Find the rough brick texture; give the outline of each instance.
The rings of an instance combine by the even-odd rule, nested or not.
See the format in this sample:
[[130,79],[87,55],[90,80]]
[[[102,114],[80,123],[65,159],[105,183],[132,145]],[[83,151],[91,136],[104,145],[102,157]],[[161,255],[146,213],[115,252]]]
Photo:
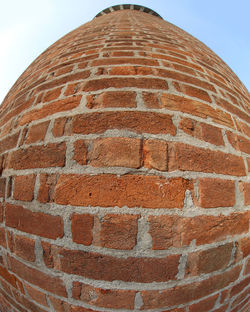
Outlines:
[[249,224],[250,214],[250,156],[249,93],[228,66],[206,46],[185,32],[155,15],[143,12],[136,6],[123,5],[105,12],[59,40],[36,59],[21,76],[7,95],[0,109],[0,310],[19,312],[114,312],[125,311],[180,312],[245,312],[249,310],[250,256]]

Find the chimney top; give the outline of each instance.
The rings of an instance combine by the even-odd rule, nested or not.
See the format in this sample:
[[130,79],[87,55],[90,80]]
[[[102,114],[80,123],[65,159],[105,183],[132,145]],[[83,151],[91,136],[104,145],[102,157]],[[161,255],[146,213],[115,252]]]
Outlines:
[[127,9],[131,10],[135,10],[147,13],[158,17],[162,19],[162,17],[157,13],[151,9],[144,6],[132,4],[120,4],[122,5],[117,5],[109,7],[103,10],[96,15],[95,18],[100,16],[108,14],[114,11],[123,10],[127,10]]

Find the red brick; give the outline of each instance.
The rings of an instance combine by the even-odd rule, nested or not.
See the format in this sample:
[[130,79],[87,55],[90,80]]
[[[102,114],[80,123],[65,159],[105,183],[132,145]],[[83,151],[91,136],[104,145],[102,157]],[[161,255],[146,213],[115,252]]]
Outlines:
[[52,131],[53,136],[55,137],[59,137],[64,135],[65,128],[67,120],[67,118],[63,117],[61,118],[55,119],[54,124]]
[[136,92],[122,91],[107,91],[100,94],[87,96],[87,107],[91,109],[92,108],[100,108],[115,107],[119,107],[134,108],[137,106],[136,99]]
[[73,282],[72,296],[73,298],[98,307],[102,307],[112,309],[126,309],[133,310],[136,291],[132,290],[107,289],[97,288],[90,285],[85,284],[78,282]]
[[174,85],[177,89],[178,91],[183,93],[191,97],[199,98],[200,99],[204,101],[209,102],[211,103],[212,101],[209,95],[206,91],[202,90],[202,89],[187,85],[178,83],[174,83]]
[[9,272],[6,268],[0,265],[0,274],[1,278],[5,280],[9,284],[14,287],[18,289],[18,286],[22,284],[21,283],[19,279],[14,275]]
[[43,102],[49,102],[56,99],[60,96],[62,88],[61,86],[60,88],[58,88],[51,90],[47,91],[43,97],[42,103]]
[[215,296],[210,297],[190,306],[189,307],[189,312],[210,312],[214,306],[218,297],[218,295],[213,295]]
[[60,69],[57,70],[55,74],[55,76],[59,76],[70,72],[73,70],[73,65],[68,65],[70,66],[65,66]]
[[49,260],[49,266],[56,265],[56,269],[69,274],[74,274],[86,277],[92,279],[109,281],[118,280],[126,282],[139,282],[144,283],[159,282],[163,282],[176,279],[176,275],[178,272],[178,268],[180,255],[172,255],[161,258],[139,258],[135,257],[119,258],[108,255],[85,251],[64,249],[60,248],[55,255],[52,252],[53,260],[50,259],[51,255],[49,249],[44,254],[46,264]]
[[[68,96],[73,95],[81,91],[82,83],[78,82],[79,83],[73,83],[68,85],[64,93],[65,96]],[[85,63],[84,63],[85,65],[87,64]]]
[[0,222],[2,223],[3,222],[4,208],[3,204],[1,202],[0,205]]
[[232,242],[227,244],[223,245],[217,247],[199,251],[195,252],[189,254],[186,269],[186,276],[193,276],[209,273],[223,269],[227,267],[230,261],[233,247]]
[[86,165],[87,163],[87,154],[88,146],[86,141],[84,140],[78,140],[74,142],[74,155],[73,159],[78,163],[81,165]]
[[28,282],[37,286],[40,288],[53,293],[59,296],[61,296],[66,297],[67,295],[65,287],[61,279],[45,273],[34,268],[28,266],[9,256],[9,260],[11,271],[20,277]]
[[210,216],[206,215],[202,216],[198,216],[190,218],[183,218],[180,223],[180,227],[179,230],[181,234],[182,244],[185,245],[190,244],[192,240],[196,239],[196,245],[206,244],[218,241],[224,240],[228,236],[232,236],[238,234],[247,233],[249,229],[249,220],[250,212],[243,212],[241,213],[233,213],[227,216],[222,215],[216,216]]
[[250,205],[250,183],[242,183],[244,196],[244,201],[245,205]]
[[4,198],[5,196],[6,182],[6,178],[0,178],[0,197]]
[[239,242],[239,245],[240,251],[243,257],[244,258],[250,255],[250,238],[248,237],[244,237],[246,238],[242,238]]
[[14,290],[13,291],[14,297],[16,302],[20,303],[23,306],[29,311],[38,312],[46,312],[45,310],[41,308],[37,305],[31,301],[29,300],[24,296],[23,296],[18,292]]
[[52,175],[41,173],[40,176],[40,185],[38,193],[37,199],[42,203],[52,202],[54,199],[54,191],[57,179],[57,176],[54,174],[50,174]]
[[244,162],[242,158],[231,154],[227,154],[219,151],[214,151],[193,146],[181,143],[173,143],[169,145],[169,167],[168,165],[170,171],[176,170],[187,171],[195,171],[209,173],[209,172],[214,173],[230,175],[241,176],[245,176],[246,174]]
[[92,229],[93,231],[94,221],[94,216],[89,214],[73,214],[71,217],[71,225],[72,239],[75,243],[82,244],[87,246],[91,245],[93,238]]
[[153,78],[104,78],[96,80],[91,80],[87,81],[83,89],[84,92],[95,91],[110,88],[110,87],[115,88],[130,88],[130,87],[142,89],[157,89],[168,90],[168,84],[166,80]]
[[136,244],[137,240],[138,225],[137,224],[138,218],[141,216],[137,215],[128,215],[124,214],[120,215],[113,214],[109,214],[101,218],[100,225],[100,231],[97,235],[99,238],[95,240],[95,245],[98,245],[107,248],[119,249],[124,250],[130,250],[134,248]]
[[12,149],[16,147],[17,145],[18,140],[20,132],[19,132],[5,138],[0,141],[0,154],[4,153],[4,152]]
[[133,64],[140,65],[155,66],[159,66],[159,64],[157,60],[138,58],[132,57],[134,58],[109,58],[96,60],[92,61],[91,67],[92,66],[99,66],[108,65]]
[[[233,312],[236,312],[249,301],[249,297],[248,297],[250,293],[250,289],[249,287],[245,290],[235,298],[233,302],[231,307],[234,308],[237,306],[237,309],[234,309]],[[247,310],[246,312],[248,312]]]
[[148,291],[146,290],[141,292],[144,304],[141,310],[150,309],[157,309],[164,308],[187,303],[199,299],[215,292],[226,287],[231,283],[238,279],[241,270],[241,266],[237,266],[230,270],[201,281],[187,284],[164,290],[152,290]]
[[145,140],[143,143],[143,163],[145,167],[152,169],[152,168],[158,170],[163,171],[167,171],[167,144],[165,141],[159,140],[154,140],[148,139],[150,140]]
[[6,242],[5,233],[5,229],[2,227],[0,227],[0,245],[4,247],[5,249],[6,247]]
[[48,304],[47,302],[46,295],[44,293],[29,285],[25,283],[25,287],[28,294],[30,298],[42,305],[46,306],[47,308]]
[[216,145],[220,146],[224,146],[224,141],[222,135],[221,129],[218,128],[207,124],[198,122],[194,120],[187,118],[182,118],[179,125],[180,129],[181,129],[188,134],[196,138],[210,143]]
[[153,75],[155,71],[155,70],[149,67],[131,66],[121,66],[123,67],[118,66],[110,69],[109,74],[110,75],[134,75],[132,76],[139,75]]
[[63,221],[60,216],[55,216],[47,214],[40,212],[33,212],[27,209],[25,209],[21,206],[6,204],[5,216],[6,220],[6,226],[8,226],[24,232],[37,235],[48,238],[54,239],[63,237],[64,233]]
[[134,168],[139,168],[141,165],[141,143],[140,139],[130,138],[125,138],[113,137],[111,138],[102,138],[92,141],[91,147],[92,147],[88,153],[88,164],[97,167],[110,167],[114,166]]
[[250,273],[250,257],[246,262],[244,271],[244,275],[249,275]]
[[33,239],[25,237],[20,235],[16,235],[13,233],[8,231],[7,234],[8,240],[8,244],[10,251],[25,260],[32,262],[34,262],[36,258],[35,253],[35,242]]
[[237,150],[245,153],[250,154],[250,140],[247,139],[241,136],[236,135],[238,134],[234,134],[231,132],[227,131],[227,137],[230,144]]
[[250,276],[240,281],[240,282],[233,286],[230,292],[230,298],[234,297],[235,296],[240,293],[243,289],[247,288],[250,284]]
[[200,200],[201,207],[205,208],[226,207],[230,207],[235,205],[235,186],[234,181],[217,179],[203,178],[199,180],[199,184]]
[[[228,304],[225,305],[220,307],[220,308],[213,310],[213,312],[226,312],[228,307]],[[236,312],[238,311],[233,311]]]
[[[72,311],[73,307],[68,303],[60,299],[52,297],[53,296],[49,296],[49,299],[53,307],[56,312],[67,312]],[[87,310],[86,311],[91,311],[89,310],[85,309]],[[82,310],[84,311],[86,310]],[[92,312],[94,312],[93,310]]]
[[164,93],[161,97],[158,108],[165,108],[170,110],[179,111],[206,119],[209,117],[215,122],[220,124],[225,125],[233,129],[234,129],[234,124],[230,115],[230,114],[224,112],[219,109],[214,109],[213,107],[203,103],[196,100],[185,98],[187,97],[177,95]]
[[151,108],[160,108],[160,98],[158,93],[144,92],[143,93],[143,99],[146,106],[146,107]]
[[58,167],[62,167],[65,165],[66,145],[65,143],[51,143],[44,146],[32,146],[25,149],[20,149],[16,151],[11,152],[9,156],[8,163],[8,168],[12,168],[16,170],[28,169],[35,168]]
[[68,98],[55,101],[43,106],[42,108],[33,110],[28,112],[23,115],[20,121],[20,125],[23,125],[29,123],[29,122],[38,120],[47,117],[56,113],[71,110],[75,108],[80,104],[81,96],[73,96]]
[[126,175],[120,177],[111,174],[93,175],[92,176],[86,175],[69,174],[67,175],[61,175],[58,181],[56,189],[56,203],[64,205],[89,206],[87,205],[108,207],[109,206],[116,206],[120,207],[124,206],[133,207],[156,208],[182,208],[184,203],[185,191],[193,188],[192,182],[181,178],[174,178],[168,179],[156,176]]
[[47,122],[40,123],[31,127],[28,132],[25,142],[27,144],[39,142],[44,140],[47,130],[47,129],[49,125],[49,121],[45,121]]
[[27,201],[32,201],[34,198],[34,191],[36,176],[33,174],[30,175],[18,176],[15,177],[14,182],[14,190],[13,195],[14,199],[18,200]]

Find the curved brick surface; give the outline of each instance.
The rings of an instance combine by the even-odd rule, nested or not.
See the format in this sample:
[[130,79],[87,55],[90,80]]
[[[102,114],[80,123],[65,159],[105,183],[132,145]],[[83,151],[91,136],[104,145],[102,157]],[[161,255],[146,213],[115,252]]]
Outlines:
[[93,311],[120,312],[137,311],[164,312],[168,311],[183,312],[207,311],[246,312],[249,308],[250,251],[249,232],[250,202],[249,193],[250,148],[249,93],[228,66],[206,46],[182,30],[154,15],[124,7],[117,11],[114,7],[59,40],[35,60],[16,82],[5,99],[0,110],[0,311],[37,311],[80,312]]

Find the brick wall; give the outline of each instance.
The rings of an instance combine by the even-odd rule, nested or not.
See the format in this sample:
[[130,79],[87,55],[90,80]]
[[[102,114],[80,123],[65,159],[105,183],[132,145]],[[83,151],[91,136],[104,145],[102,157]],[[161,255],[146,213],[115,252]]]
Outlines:
[[0,113],[0,307],[1,311],[55,311],[62,312],[113,311],[201,312],[210,311],[245,312],[249,310],[250,258],[249,223],[250,209],[250,158],[249,93],[225,63],[202,43],[180,29],[154,16],[138,11],[125,10],[111,13],[93,20],[60,39],[33,62],[17,81],[3,102]]

